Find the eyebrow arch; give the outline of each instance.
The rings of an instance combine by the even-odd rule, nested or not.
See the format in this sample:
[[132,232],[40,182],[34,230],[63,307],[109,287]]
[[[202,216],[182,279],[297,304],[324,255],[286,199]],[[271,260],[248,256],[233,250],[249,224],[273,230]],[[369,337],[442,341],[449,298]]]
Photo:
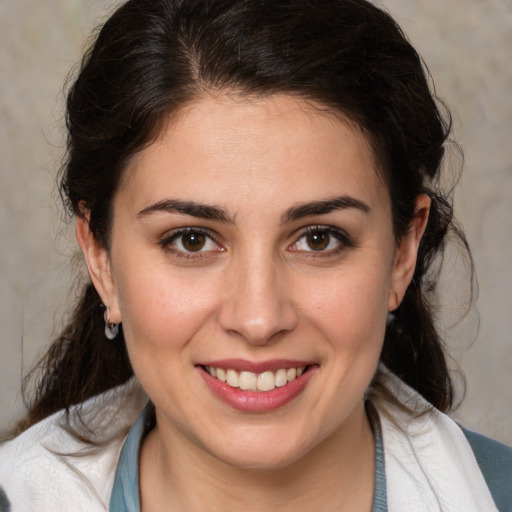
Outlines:
[[326,214],[339,210],[352,209],[356,209],[368,214],[371,212],[371,208],[364,202],[351,196],[342,196],[325,200],[300,203],[290,208],[282,215],[281,220],[282,224],[291,222],[305,217]]
[[137,214],[137,218],[143,218],[157,212],[177,213],[191,216],[203,219],[214,220],[229,223],[234,223],[234,219],[224,210],[218,207],[195,202],[193,201],[184,201],[172,199],[166,199],[153,204],[143,209]]

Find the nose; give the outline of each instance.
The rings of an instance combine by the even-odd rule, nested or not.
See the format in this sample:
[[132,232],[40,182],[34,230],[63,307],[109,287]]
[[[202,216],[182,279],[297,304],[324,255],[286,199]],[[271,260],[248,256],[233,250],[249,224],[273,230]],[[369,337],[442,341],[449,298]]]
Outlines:
[[275,262],[269,257],[265,259],[261,258],[245,259],[232,267],[230,278],[225,284],[227,292],[218,317],[221,328],[232,335],[243,338],[247,343],[256,346],[266,345],[278,339],[282,335],[293,330],[297,326],[298,318],[296,309],[291,298],[291,288],[286,275],[286,269],[279,270],[279,262]]

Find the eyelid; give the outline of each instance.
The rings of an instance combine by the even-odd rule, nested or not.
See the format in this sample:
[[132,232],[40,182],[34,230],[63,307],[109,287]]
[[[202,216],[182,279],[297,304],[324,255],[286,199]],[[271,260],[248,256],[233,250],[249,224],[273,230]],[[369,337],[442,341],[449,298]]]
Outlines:
[[312,253],[316,256],[325,256],[335,254],[347,247],[352,247],[354,244],[350,236],[344,230],[334,226],[324,225],[311,225],[296,231],[295,234],[295,240],[290,247],[296,245],[301,239],[309,234],[317,232],[322,232],[334,237],[338,241],[340,245],[334,249],[316,251],[312,249],[308,251],[301,251],[299,252]]
[[177,228],[166,233],[159,242],[159,245],[163,248],[179,257],[194,258],[199,258],[212,251],[183,251],[176,248],[172,244],[175,240],[181,236],[192,233],[196,233],[204,235],[209,239],[219,248],[219,253],[225,250],[218,240],[218,235],[214,232],[206,228],[190,226],[185,226],[187,227]]

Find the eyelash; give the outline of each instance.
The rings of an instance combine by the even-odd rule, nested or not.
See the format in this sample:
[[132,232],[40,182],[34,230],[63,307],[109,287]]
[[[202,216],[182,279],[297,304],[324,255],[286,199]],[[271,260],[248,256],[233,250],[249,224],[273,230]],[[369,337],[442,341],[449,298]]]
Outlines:
[[[354,245],[351,239],[343,230],[329,226],[315,225],[308,227],[301,231],[299,235],[289,248],[297,245],[303,239],[309,235],[314,234],[319,234],[326,235],[336,240],[340,243],[336,248],[326,250],[322,249],[315,251],[314,249],[308,250],[290,249],[294,252],[302,252],[314,257],[327,257],[337,255],[346,248]],[[186,227],[175,231],[169,236],[166,236],[159,244],[165,250],[172,253],[177,258],[196,259],[204,257],[211,251],[207,250],[189,251],[178,249],[172,245],[180,238],[188,234],[201,235],[211,242],[212,242],[219,248],[218,252],[223,252],[224,250],[217,240],[216,234],[203,228]],[[331,240],[327,243],[330,244]]]
[[[314,234],[323,234],[335,239],[340,244],[333,249],[316,251],[313,249],[306,251],[300,251],[308,254],[308,256],[321,257],[325,257],[334,256],[342,252],[345,248],[354,246],[352,239],[348,236],[346,232],[340,229],[330,226],[316,225],[314,226],[310,226],[303,230],[291,247],[298,244],[303,239],[309,235]],[[332,242],[329,239],[329,244]]]
[[[216,235],[212,232],[203,228],[188,227],[174,231],[170,236],[166,236],[160,243],[161,247],[165,250],[172,253],[174,256],[179,258],[194,259],[205,257],[209,251],[197,250],[199,251],[189,251],[177,249],[173,245],[179,238],[189,234],[201,235],[205,237],[208,241],[212,242],[219,248],[219,252],[223,252],[224,248],[216,241]],[[183,241],[181,243],[183,246]]]

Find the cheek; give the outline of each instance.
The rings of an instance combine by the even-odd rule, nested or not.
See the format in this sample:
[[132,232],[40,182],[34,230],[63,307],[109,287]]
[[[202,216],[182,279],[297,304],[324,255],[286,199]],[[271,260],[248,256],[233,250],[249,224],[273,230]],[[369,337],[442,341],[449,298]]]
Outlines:
[[358,344],[366,344],[371,340],[381,343],[383,339],[384,333],[390,283],[390,272],[378,265],[363,265],[358,268],[348,267],[313,287],[304,296],[306,302],[303,308],[311,312],[312,320],[321,329],[328,332],[328,338],[334,341],[340,339],[345,343]]
[[159,358],[182,348],[192,339],[198,330],[202,329],[215,310],[213,283],[209,285],[204,279],[187,279],[158,268],[151,271],[128,271],[119,279],[118,294],[125,337],[129,352],[134,357]]

